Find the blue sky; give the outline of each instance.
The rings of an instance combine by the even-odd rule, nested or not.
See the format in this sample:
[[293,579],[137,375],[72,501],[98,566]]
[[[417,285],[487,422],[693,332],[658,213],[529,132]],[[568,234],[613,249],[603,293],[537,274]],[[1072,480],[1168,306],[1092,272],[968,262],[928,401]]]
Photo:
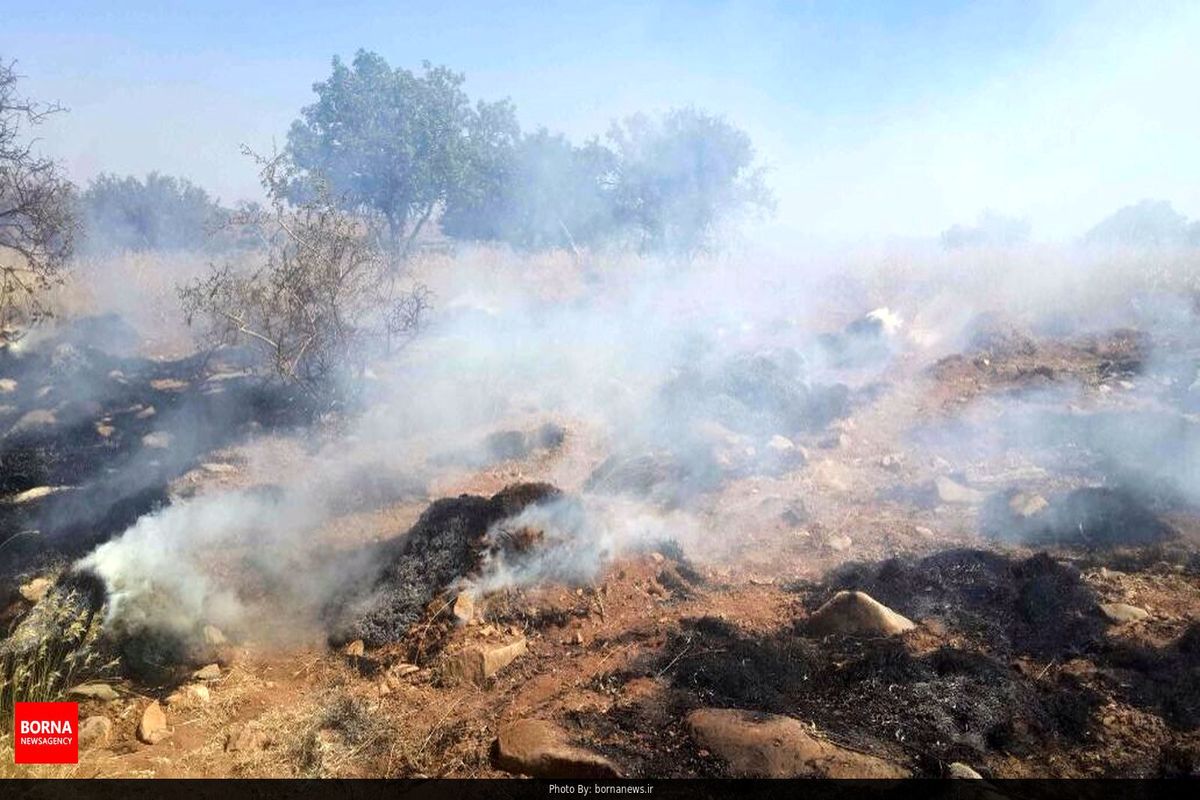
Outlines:
[[1029,217],[1041,238],[1069,238],[1112,209],[1147,196],[1169,199],[1184,213],[1200,217],[1200,104],[1195,101],[1194,77],[1200,74],[1200,5],[1194,3],[1020,2],[769,2],[561,3],[258,2],[248,9],[228,0],[86,3],[60,1],[7,8],[0,32],[0,56],[18,59],[28,93],[71,108],[39,131],[43,150],[61,159],[78,181],[102,171],[142,173],[153,169],[188,176],[229,201],[257,194],[253,168],[237,154],[240,143],[269,151],[328,70],[330,57],[365,47],[409,68],[426,59],[464,71],[473,97],[513,99],[524,126],[562,130],[577,138],[603,133],[613,117],[691,103],[724,114],[750,132],[769,167],[781,204],[770,230],[820,239],[931,235],[955,222],[969,221],[986,208]]

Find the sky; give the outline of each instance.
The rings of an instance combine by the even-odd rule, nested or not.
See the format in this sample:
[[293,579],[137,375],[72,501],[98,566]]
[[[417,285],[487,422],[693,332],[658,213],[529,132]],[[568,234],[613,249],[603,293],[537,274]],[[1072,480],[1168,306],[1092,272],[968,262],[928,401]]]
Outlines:
[[931,237],[988,209],[1029,219],[1036,239],[1069,240],[1118,207],[1146,198],[1166,199],[1189,217],[1200,217],[1200,109],[1195,86],[1200,67],[1200,4],[1193,2],[819,2],[441,2],[206,2],[57,0],[13,5],[2,12],[0,58],[17,59],[25,94],[69,108],[39,128],[39,148],[62,162],[80,184],[102,171],[141,175],[152,170],[189,177],[228,203],[259,196],[254,166],[238,152],[243,143],[263,152],[284,143],[288,125],[313,98],[310,86],[328,75],[331,56],[373,49],[394,65],[416,69],[425,59],[466,73],[466,90],[477,99],[511,98],[526,130],[543,126],[580,140],[604,133],[614,118],[691,104],[721,114],[750,133],[780,203],[760,234],[830,241]]

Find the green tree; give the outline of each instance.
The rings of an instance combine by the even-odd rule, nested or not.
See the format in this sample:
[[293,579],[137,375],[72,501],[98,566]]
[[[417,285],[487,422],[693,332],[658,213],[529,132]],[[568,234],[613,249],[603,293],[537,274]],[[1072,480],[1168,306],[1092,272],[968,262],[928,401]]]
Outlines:
[[470,184],[484,189],[475,194],[453,198],[442,220],[443,232],[456,238],[480,240],[501,240],[523,249],[558,247],[576,248],[599,243],[611,235],[613,228],[613,180],[616,170],[614,154],[596,141],[578,148],[562,136],[542,129],[522,137],[517,145],[487,167],[491,174]]
[[613,126],[609,134],[617,162],[615,210],[618,222],[636,232],[643,250],[688,254],[713,247],[723,224],[743,215],[774,209],[774,200],[764,181],[764,169],[755,165],[755,151],[747,134],[724,119],[693,108],[671,110],[659,119],[637,114]]
[[187,250],[220,249],[229,242],[219,234],[231,214],[204,190],[187,180],[151,172],[143,181],[133,176],[120,177],[110,174],[102,174],[92,180],[81,196],[85,248],[93,252],[105,252],[115,250]]
[[314,85],[317,101],[303,109],[288,133],[288,155],[308,177],[292,190],[297,198],[311,191],[312,179],[320,175],[341,204],[379,221],[392,247],[407,253],[419,234],[453,194],[462,193],[467,182],[492,173],[482,167],[494,161],[507,140],[515,137],[515,114],[508,102],[471,106],[462,86],[465,77],[445,67],[425,63],[420,74],[391,66],[378,54],[360,50],[349,67],[335,56],[330,77]]

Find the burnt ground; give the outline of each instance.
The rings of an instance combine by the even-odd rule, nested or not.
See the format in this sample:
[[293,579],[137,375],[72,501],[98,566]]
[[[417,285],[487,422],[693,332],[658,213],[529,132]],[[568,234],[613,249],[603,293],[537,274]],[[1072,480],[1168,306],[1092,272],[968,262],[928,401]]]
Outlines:
[[[87,775],[498,776],[488,754],[500,727],[527,718],[553,720],[575,744],[604,754],[631,776],[722,776],[730,768],[692,738],[683,719],[693,708],[718,707],[786,715],[840,746],[879,757],[921,776],[943,776],[950,761],[966,762],[988,777],[1179,775],[1200,772],[1200,518],[1170,454],[1188,453],[1190,393],[1153,370],[1154,341],[1124,328],[1101,336],[1057,338],[1010,330],[980,334],[964,354],[932,364],[894,360],[872,344],[862,357],[886,364],[869,392],[809,382],[787,353],[705,368],[687,384],[666,390],[691,420],[716,416],[733,401],[752,406],[725,418],[743,426],[697,436],[685,424],[667,449],[617,454],[585,421],[552,420],[562,434],[543,439],[544,417],[517,418],[473,438],[488,443],[486,459],[473,461],[452,450],[429,489],[437,501],[385,493],[364,506],[350,493],[327,533],[331,542],[377,559],[377,576],[344,590],[316,641],[279,647],[263,631],[233,631],[207,701],[172,701],[166,708],[173,736],[156,746],[139,743],[133,732],[143,707],[189,683],[155,686],[127,677],[108,677],[122,696],[113,701],[84,700],[81,714],[104,714],[115,726],[110,742],[86,752],[79,770]],[[644,502],[674,540],[638,540],[584,578],[543,580],[480,597],[471,624],[456,624],[449,607],[460,579],[479,569],[481,538],[492,523],[547,495],[548,486],[505,493],[505,486],[542,482],[566,492]],[[900,636],[812,636],[806,618],[840,589],[862,590],[917,624]],[[523,638],[528,651],[481,684],[446,681],[446,665],[462,648],[499,646]],[[1109,433],[1155,419],[1131,439],[1176,444],[1139,450]],[[1145,616],[1115,622],[1101,609],[1117,602],[1137,607]],[[858,357],[857,347],[833,338],[824,343],[833,361]],[[1046,410],[1071,418],[1063,426],[1026,424]],[[768,434],[788,437],[795,450],[767,451]],[[365,653],[346,656],[326,639],[338,645],[362,638]],[[229,747],[246,728],[255,732],[252,746]],[[319,469],[300,452],[288,469]],[[17,599],[17,621],[34,613]],[[694,400],[723,394],[713,406]]]
[[[203,461],[205,455],[258,431],[290,429],[312,417],[303,400],[249,377],[240,353],[205,354],[170,360],[112,354],[99,344],[124,353],[137,335],[114,317],[82,318],[13,352],[13,348],[0,349],[0,378],[8,383],[0,399],[0,494],[0,531],[6,532],[0,579],[77,557],[167,502],[169,483]],[[54,492],[27,498],[21,494],[49,487]]]

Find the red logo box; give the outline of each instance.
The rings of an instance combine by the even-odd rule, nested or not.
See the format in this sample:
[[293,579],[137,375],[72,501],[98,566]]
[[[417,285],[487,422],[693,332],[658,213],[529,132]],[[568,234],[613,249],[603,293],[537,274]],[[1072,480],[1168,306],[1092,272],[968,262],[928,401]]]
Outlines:
[[79,744],[78,731],[78,704],[71,702],[16,702],[14,710],[14,760],[16,764],[63,764],[78,763]]

